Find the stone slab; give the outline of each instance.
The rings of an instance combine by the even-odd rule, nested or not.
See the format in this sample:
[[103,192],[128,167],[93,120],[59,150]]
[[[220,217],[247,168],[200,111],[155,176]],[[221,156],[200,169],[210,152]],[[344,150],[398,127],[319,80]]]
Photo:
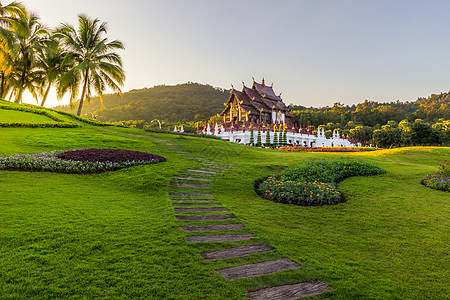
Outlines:
[[216,174],[216,172],[212,171],[201,170],[193,169],[187,169],[186,171],[197,173],[201,173],[212,174]]
[[232,235],[210,235],[190,236],[186,236],[186,241],[189,243],[195,243],[214,242],[218,242],[237,241],[246,240],[250,239],[254,237],[252,234],[236,234]]
[[202,177],[211,177],[215,175],[213,174],[200,173],[188,172],[180,172],[179,174],[183,175],[198,176],[198,177],[195,178]]
[[209,166],[207,167],[209,168],[223,170],[225,170],[229,168],[217,166],[211,165]]
[[202,193],[170,193],[169,195],[173,197],[213,197],[213,195],[212,194]]
[[203,205],[203,203],[209,203],[214,200],[210,199],[212,200],[206,199],[198,199],[193,200],[187,199],[172,199],[173,203],[186,203],[184,202],[191,203],[192,201],[192,205]]
[[[219,203],[209,203],[209,201],[208,200],[204,200],[207,202],[190,203],[172,203],[172,206],[206,206],[215,206],[222,205]],[[184,201],[192,202],[192,200],[186,200]]]
[[186,183],[170,182],[170,186],[181,187],[198,188],[209,188],[212,186],[209,184],[202,184]]
[[203,258],[208,259],[226,259],[231,258],[240,257],[256,253],[265,252],[270,251],[275,249],[269,245],[265,243],[259,243],[261,244],[256,244],[240,246],[239,247],[222,249],[204,252],[201,254]]
[[231,224],[223,224],[203,225],[184,226],[180,226],[180,228],[184,231],[210,231],[231,230],[242,229],[246,227],[242,224],[238,223],[233,223]]
[[236,218],[237,217],[233,214],[216,214],[214,215],[199,215],[179,216],[175,216],[177,220],[220,220]]
[[228,211],[230,210],[224,207],[209,207],[207,208],[174,208],[174,211],[177,212],[205,212],[212,211],[210,212],[224,211]]
[[201,181],[212,181],[212,179],[204,178],[189,177],[181,176],[173,176],[174,179],[186,180]]
[[228,279],[245,278],[252,278],[258,276],[272,274],[277,272],[282,271],[293,269],[298,269],[302,267],[299,264],[293,261],[288,258],[282,258],[274,260],[268,261],[260,263],[244,265],[240,266],[217,270],[221,275]]
[[314,282],[306,282],[297,284],[280,286],[276,287],[268,288],[248,293],[248,298],[254,300],[291,300],[306,297],[317,295],[327,291],[329,291],[333,289],[325,283],[321,281],[316,281]]

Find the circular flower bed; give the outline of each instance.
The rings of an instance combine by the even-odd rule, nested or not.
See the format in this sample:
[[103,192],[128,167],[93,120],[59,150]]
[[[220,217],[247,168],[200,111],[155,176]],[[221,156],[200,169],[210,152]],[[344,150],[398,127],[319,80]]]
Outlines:
[[255,191],[264,198],[276,202],[300,205],[305,206],[316,206],[337,204],[346,201],[336,187],[336,183],[346,178],[354,176],[368,176],[382,174],[386,171],[366,161],[360,160],[342,158],[340,159],[313,161],[306,162],[295,166],[289,167],[280,174],[274,175],[255,183]]
[[165,161],[166,159],[160,156],[143,152],[125,150],[103,149],[81,149],[83,150],[57,151],[0,157],[0,170],[25,171],[43,171],[65,173],[74,173],[79,174],[98,173],[116,170],[133,166],[147,164],[152,164]]

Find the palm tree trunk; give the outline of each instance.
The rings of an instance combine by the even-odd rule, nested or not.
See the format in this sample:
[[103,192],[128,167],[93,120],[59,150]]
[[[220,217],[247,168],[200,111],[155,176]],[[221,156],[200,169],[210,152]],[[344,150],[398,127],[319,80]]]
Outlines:
[[5,82],[5,75],[3,71],[1,71],[1,79],[0,94],[0,98],[2,98],[3,100],[4,96],[4,92],[5,86],[4,88]]
[[49,83],[48,87],[44,95],[41,103],[41,107],[45,106],[44,105],[48,95],[51,87],[51,83]]
[[[19,91],[16,97],[15,102],[16,103],[21,103],[22,101],[22,95],[25,88],[25,79],[27,71],[27,62],[25,62],[24,65],[24,67],[21,78]],[[26,60],[28,56],[26,55],[23,56],[25,57],[24,59]]]
[[81,114],[82,107],[83,103],[87,88],[88,81],[89,69],[87,69],[86,72],[84,80],[84,84],[81,97],[80,102],[77,113],[77,116],[80,116]]

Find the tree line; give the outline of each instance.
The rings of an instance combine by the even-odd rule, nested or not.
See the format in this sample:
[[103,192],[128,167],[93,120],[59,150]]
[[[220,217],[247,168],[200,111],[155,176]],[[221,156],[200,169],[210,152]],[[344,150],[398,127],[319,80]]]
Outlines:
[[51,88],[55,88],[59,99],[69,93],[71,103],[79,98],[77,114],[79,116],[84,102],[89,102],[92,95],[97,94],[100,98],[108,87],[122,95],[121,88],[125,79],[125,74],[120,55],[115,51],[124,49],[123,42],[116,40],[109,41],[105,36],[107,32],[107,24],[97,19],[93,19],[83,14],[78,15],[78,28],[64,22],[54,29],[45,26],[37,14],[30,12],[19,2],[13,2],[5,6],[0,3],[0,98],[12,100],[17,103],[21,103],[24,91],[29,91],[39,104],[43,107]]
[[450,93],[445,93],[431,95],[426,98],[420,98],[415,101],[382,103],[367,100],[357,105],[345,106],[338,102],[331,107],[313,108],[307,108],[302,106],[288,105],[294,117],[293,122],[307,127],[324,128],[327,136],[331,136],[333,130],[337,129],[346,138],[366,144],[375,144],[381,147],[389,147],[415,145],[450,145]]

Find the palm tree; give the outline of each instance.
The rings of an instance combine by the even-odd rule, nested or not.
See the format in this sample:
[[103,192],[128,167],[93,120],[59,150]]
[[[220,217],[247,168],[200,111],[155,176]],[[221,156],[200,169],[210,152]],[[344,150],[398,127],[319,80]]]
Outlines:
[[66,63],[70,62],[73,64],[71,69],[61,77],[57,90],[59,98],[67,92],[71,92],[71,103],[77,96],[81,84],[82,88],[80,102],[78,108],[77,115],[80,116],[84,100],[89,103],[92,90],[96,92],[102,102],[102,96],[107,87],[119,92],[119,96],[123,96],[120,88],[123,84],[125,77],[125,73],[123,69],[121,57],[114,51],[120,49],[124,49],[123,43],[117,40],[110,41],[102,36],[107,33],[107,23],[102,23],[97,19],[93,20],[82,14],[78,16],[79,26],[78,30],[68,24],[62,24],[58,30],[58,36],[62,41],[68,53],[65,58]]
[[50,90],[54,83],[58,83],[61,77],[67,70],[70,65],[64,63],[64,59],[67,54],[62,48],[61,44],[54,37],[50,37],[51,42],[48,43],[46,47],[42,49],[38,56],[37,63],[38,68],[42,71],[43,76],[40,84],[39,93],[42,97],[41,106],[44,106]]
[[3,38],[4,35],[9,35],[9,27],[7,22],[4,22],[8,19],[12,20],[20,14],[25,13],[25,9],[23,5],[17,2],[13,2],[7,5],[2,5],[0,1],[0,98],[5,98],[11,87],[10,82],[10,75],[13,69],[13,57],[11,51],[6,43]]
[[7,29],[2,27],[0,31],[0,38],[5,47],[9,51],[1,51],[4,56],[8,55],[12,58],[8,59],[12,65],[13,70],[12,74],[12,81],[14,84],[15,103],[22,103],[22,94],[26,88],[36,97],[36,85],[39,80],[41,75],[39,71],[36,71],[36,57],[38,52],[46,45],[47,41],[44,37],[49,34],[47,28],[39,22],[39,17],[35,14],[24,11],[17,14],[17,16],[10,16],[2,17],[2,22],[7,25]]

